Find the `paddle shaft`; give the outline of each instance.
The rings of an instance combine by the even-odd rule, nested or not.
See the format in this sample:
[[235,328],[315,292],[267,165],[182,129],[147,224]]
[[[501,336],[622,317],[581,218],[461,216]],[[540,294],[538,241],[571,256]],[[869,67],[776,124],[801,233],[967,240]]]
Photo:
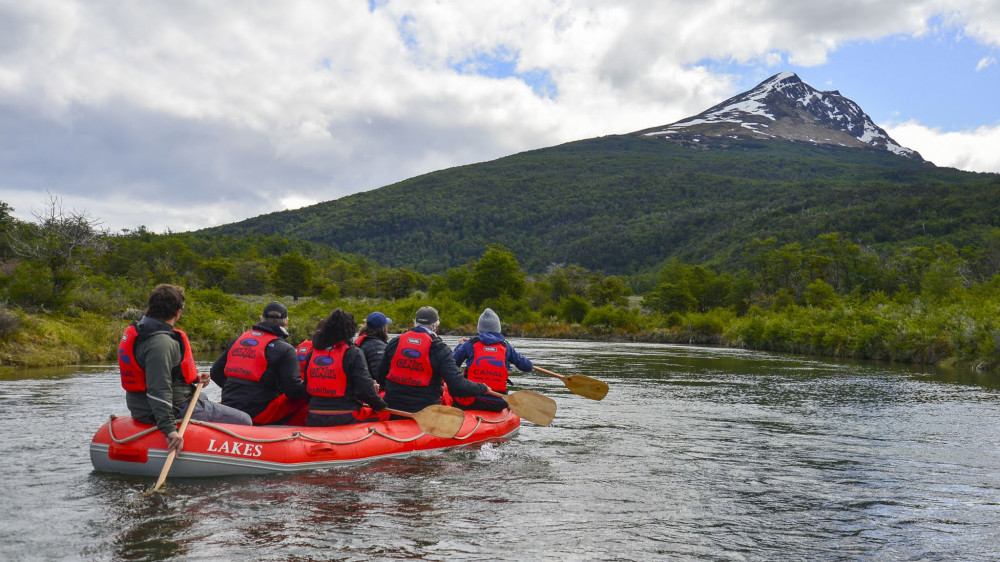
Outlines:
[[464,423],[465,417],[464,412],[456,408],[439,405],[432,405],[414,413],[392,409],[385,410],[394,415],[414,419],[423,432],[433,436],[450,439],[455,437]]
[[534,370],[552,376],[556,377],[562,380],[564,383],[567,382],[568,377],[559,374],[539,367],[533,366]]
[[490,390],[486,394],[499,398],[505,401],[512,412],[520,417],[538,425],[547,426],[552,422],[556,412],[556,404],[554,400],[538,393],[525,390],[519,390],[509,394],[503,394]]
[[386,411],[391,414],[412,419],[417,419],[414,413],[407,412],[405,411],[387,408]]
[[[183,437],[192,415],[194,409],[204,385],[199,383],[196,388],[190,400],[186,411],[178,430],[178,436]],[[169,452],[158,479],[153,488],[146,493],[147,495],[157,491],[164,483],[170,468],[177,454],[177,449],[174,449]]]
[[607,383],[594,378],[583,375],[576,375],[564,376],[554,372],[535,366],[534,370],[559,378],[571,392],[593,400],[602,400],[607,394],[609,389]]

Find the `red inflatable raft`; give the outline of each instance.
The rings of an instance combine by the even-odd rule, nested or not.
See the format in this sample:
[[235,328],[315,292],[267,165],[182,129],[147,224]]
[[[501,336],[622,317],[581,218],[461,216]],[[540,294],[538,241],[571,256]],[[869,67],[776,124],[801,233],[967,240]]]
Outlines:
[[[198,422],[193,419],[185,432],[183,451],[177,455],[170,470],[170,477],[198,477],[279,473],[347,466],[375,459],[399,456],[516,436],[520,427],[520,417],[508,411],[499,412],[465,411],[465,422],[455,438],[442,438],[423,433],[413,419],[333,427],[250,426]],[[95,470],[149,476],[158,476],[167,457],[165,436],[155,427],[137,422],[128,416],[113,417],[95,433],[90,448],[91,459]]]

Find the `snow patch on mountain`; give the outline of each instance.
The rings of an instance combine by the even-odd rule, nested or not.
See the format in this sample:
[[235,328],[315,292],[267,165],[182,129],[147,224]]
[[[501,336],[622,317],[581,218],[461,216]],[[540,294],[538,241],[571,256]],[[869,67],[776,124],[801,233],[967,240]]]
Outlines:
[[924,161],[918,153],[897,143],[882,129],[854,102],[835,91],[819,91],[806,84],[793,72],[782,72],[767,79],[753,89],[733,97],[699,114],[668,125],[635,132],[645,136],[698,141],[700,137],[761,138],[774,138],[823,144],[881,149],[909,158]]

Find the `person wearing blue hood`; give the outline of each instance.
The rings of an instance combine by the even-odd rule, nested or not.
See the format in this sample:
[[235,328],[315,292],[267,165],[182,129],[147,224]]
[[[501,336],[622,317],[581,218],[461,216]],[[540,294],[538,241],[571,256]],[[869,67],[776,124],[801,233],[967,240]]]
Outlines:
[[384,352],[388,339],[387,325],[393,322],[391,318],[387,318],[384,313],[377,311],[369,314],[364,325],[354,343],[363,351],[370,374],[374,375],[378,370],[383,358]]
[[[457,366],[466,363],[464,374],[468,380],[486,384],[495,392],[506,394],[509,374],[509,365],[515,365],[520,371],[529,372],[533,370],[532,362],[518,353],[502,334],[500,320],[497,314],[490,308],[486,308],[478,320],[478,335],[461,343],[452,353]],[[454,397],[454,405],[465,410],[501,411],[508,406],[502,399],[487,395],[473,397]]]

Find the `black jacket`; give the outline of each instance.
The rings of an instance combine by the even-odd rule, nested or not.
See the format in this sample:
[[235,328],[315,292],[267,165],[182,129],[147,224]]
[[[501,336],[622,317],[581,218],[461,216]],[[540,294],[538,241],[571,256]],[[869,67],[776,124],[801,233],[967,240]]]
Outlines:
[[364,354],[369,372],[372,376],[376,373],[383,359],[384,353],[387,343],[379,338],[371,336],[366,336],[359,346]]
[[289,399],[299,399],[309,397],[300,375],[298,358],[294,347],[286,341],[288,334],[284,328],[267,322],[262,322],[254,325],[252,329],[273,334],[279,337],[270,342],[265,349],[267,367],[259,382],[233,377],[227,377],[224,370],[230,349],[236,342],[235,338],[217,359],[210,370],[211,379],[222,388],[222,404],[241,410],[253,417],[264,411],[270,403],[281,394],[285,394]]
[[398,346],[399,340],[405,333],[390,340],[385,348],[384,359],[380,365],[375,378],[385,389],[385,400],[389,408],[412,412],[416,412],[430,405],[439,404],[443,393],[443,383],[447,385],[449,391],[452,396],[478,396],[484,394],[488,389],[487,385],[468,381],[457,368],[450,347],[435,334],[421,327],[416,327],[412,331],[422,331],[431,335],[433,340],[429,352],[433,374],[429,386],[423,387],[406,385],[385,380]]

